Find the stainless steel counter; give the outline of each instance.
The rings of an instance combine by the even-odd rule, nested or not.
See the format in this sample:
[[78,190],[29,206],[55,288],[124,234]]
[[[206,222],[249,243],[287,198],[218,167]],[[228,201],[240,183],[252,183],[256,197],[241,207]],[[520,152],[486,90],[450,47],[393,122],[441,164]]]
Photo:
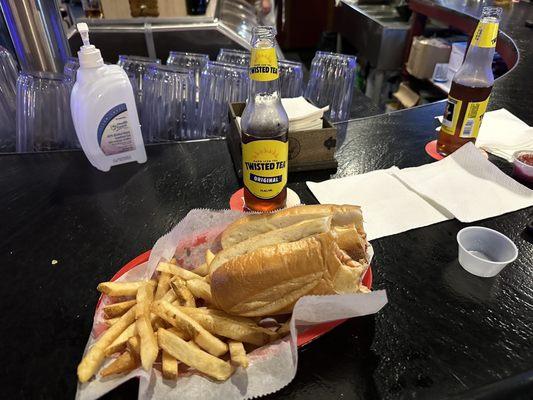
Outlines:
[[370,63],[371,67],[381,70],[396,70],[401,68],[405,42],[410,25],[399,17],[393,6],[381,4],[361,4],[357,1],[349,0],[341,0],[341,8],[339,12],[338,27],[340,35],[358,50],[358,56]]
[[[259,24],[254,7],[244,0],[211,0],[204,16],[191,16],[167,19],[147,17],[118,20],[94,19],[79,19],[75,22],[85,22],[90,26],[91,42],[102,51],[104,59],[109,62],[116,62],[119,54],[130,54],[143,56],[156,57],[165,60],[170,50],[206,53],[214,60],[220,48],[250,48],[251,33],[253,27]],[[73,28],[68,35],[70,46],[74,55],[81,44],[81,39]]]

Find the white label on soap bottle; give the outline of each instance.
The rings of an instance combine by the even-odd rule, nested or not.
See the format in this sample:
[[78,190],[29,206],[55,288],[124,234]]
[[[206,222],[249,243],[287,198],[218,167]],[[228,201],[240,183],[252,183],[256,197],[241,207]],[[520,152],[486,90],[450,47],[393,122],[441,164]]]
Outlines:
[[129,124],[128,112],[125,102],[116,106],[107,112],[99,123],[97,135],[98,143],[102,151],[106,155],[111,155],[118,154],[135,150],[135,146],[132,133]]

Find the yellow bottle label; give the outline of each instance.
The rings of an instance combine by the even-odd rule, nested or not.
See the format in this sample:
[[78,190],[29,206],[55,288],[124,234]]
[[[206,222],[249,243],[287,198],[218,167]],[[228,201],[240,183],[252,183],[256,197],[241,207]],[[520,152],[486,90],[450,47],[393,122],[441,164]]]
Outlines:
[[441,132],[451,135],[454,135],[458,127],[458,123],[459,117],[464,109],[464,116],[459,133],[459,137],[464,138],[476,138],[478,134],[484,114],[487,108],[490,96],[485,100],[478,102],[466,102],[450,97],[448,99],[441,127]]
[[282,142],[278,140],[257,140],[242,145],[243,173],[243,179],[245,187],[256,197],[264,200],[273,198],[280,194],[285,187],[287,182],[288,168],[288,142]]
[[278,62],[276,52],[274,48],[252,48],[251,53],[251,57],[249,71],[250,78],[257,81],[269,81],[278,79]]
[[477,26],[472,39],[471,45],[483,48],[494,48],[496,45],[499,27],[499,23],[495,22],[491,22],[485,23],[480,22]]
[[476,138],[479,132],[479,129],[481,125],[482,119],[487,108],[490,96],[486,100],[479,102],[470,102],[467,104],[466,111],[459,137],[463,138]]

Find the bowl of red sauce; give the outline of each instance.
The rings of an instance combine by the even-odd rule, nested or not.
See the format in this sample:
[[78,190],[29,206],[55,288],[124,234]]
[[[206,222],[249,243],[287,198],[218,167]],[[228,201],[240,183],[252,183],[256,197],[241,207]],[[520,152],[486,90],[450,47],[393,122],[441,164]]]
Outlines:
[[533,183],[533,151],[519,151],[513,154],[513,160],[514,166],[513,175],[517,180],[528,183]]

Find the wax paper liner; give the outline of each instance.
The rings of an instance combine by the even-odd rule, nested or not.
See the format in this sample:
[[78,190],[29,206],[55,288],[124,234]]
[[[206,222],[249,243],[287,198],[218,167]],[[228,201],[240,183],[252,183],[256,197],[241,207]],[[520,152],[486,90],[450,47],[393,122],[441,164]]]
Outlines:
[[[84,384],[78,384],[76,399],[83,400],[96,399],[134,376],[140,379],[138,399],[217,399],[249,399],[263,396],[278,391],[290,383],[296,374],[298,358],[297,339],[297,329],[324,322],[372,314],[378,312],[388,301],[384,290],[363,294],[353,294],[303,297],[295,305],[291,320],[291,334],[286,337],[271,344],[257,349],[249,354],[250,366],[246,369],[238,368],[231,378],[224,382],[214,381],[205,376],[197,374],[182,375],[175,381],[164,380],[157,369],[148,372],[139,368],[124,376],[103,378],[98,375],[92,380]],[[191,211],[176,227],[157,241],[152,251],[148,262],[140,265],[120,277],[118,281],[146,279],[152,276],[160,260],[168,260],[175,256],[183,267],[193,268],[204,261],[205,248],[216,248],[218,236],[228,224],[242,216],[242,212],[196,209]],[[86,347],[86,352],[104,328],[102,308],[108,301],[105,296],[95,314],[93,329]],[[112,361],[107,359],[105,366]]]

